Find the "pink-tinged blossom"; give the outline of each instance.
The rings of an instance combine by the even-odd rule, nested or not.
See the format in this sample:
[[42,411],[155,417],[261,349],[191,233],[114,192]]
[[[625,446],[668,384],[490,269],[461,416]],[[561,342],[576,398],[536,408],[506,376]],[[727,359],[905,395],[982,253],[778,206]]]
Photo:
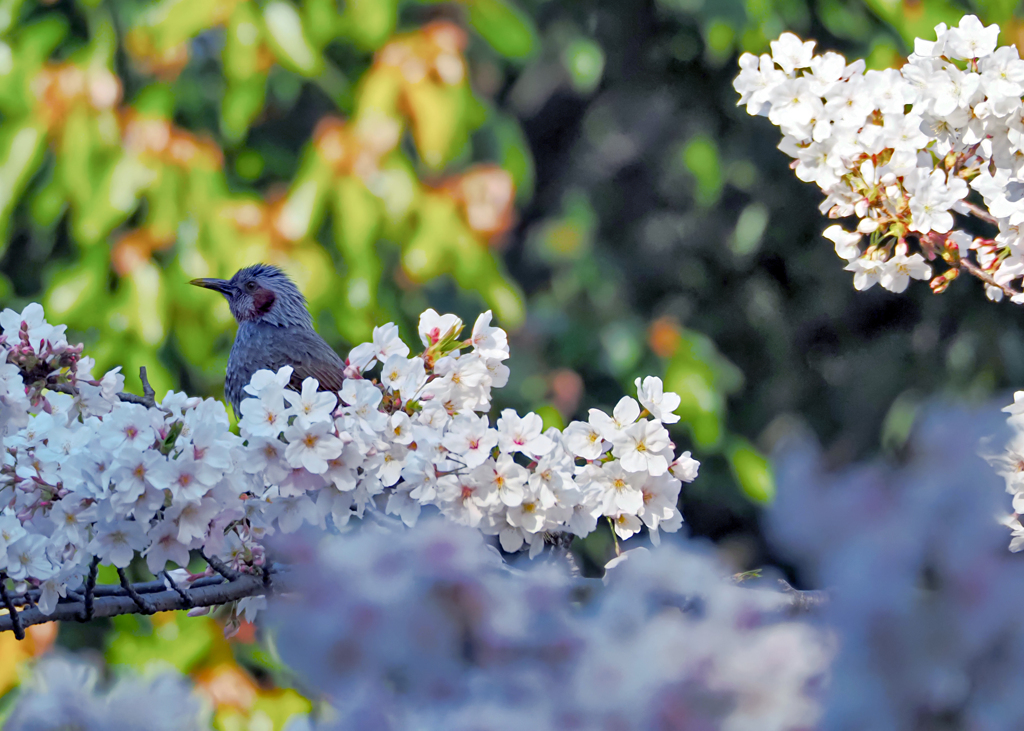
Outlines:
[[407,358],[410,352],[409,348],[400,338],[399,328],[393,322],[380,326],[374,327],[372,334],[372,343],[375,349],[375,358],[382,363],[394,356]]
[[184,544],[190,544],[197,539],[203,538],[206,534],[213,518],[223,509],[221,504],[212,498],[206,497],[199,501],[193,502],[180,502],[171,506],[164,514],[166,520],[172,521],[178,526],[177,539]]
[[491,326],[492,312],[488,310],[478,316],[474,324],[470,343],[477,354],[486,359],[504,360],[509,357],[509,349],[507,335],[503,329]]
[[292,467],[297,468],[301,467],[315,474],[322,474],[328,470],[328,461],[337,457],[342,453],[343,443],[333,432],[333,424],[321,422],[303,425],[297,420],[286,429],[284,435],[289,443],[285,451],[285,458]]
[[122,447],[130,447],[137,450],[146,449],[152,445],[156,435],[156,422],[152,411],[140,405],[127,403],[115,409],[104,421],[105,428],[100,443],[103,448],[110,450]]
[[670,471],[675,477],[685,483],[693,482],[697,478],[700,462],[693,458],[689,451],[684,451],[670,466]]
[[238,425],[244,436],[275,437],[286,428],[289,413],[285,406],[283,395],[276,395],[263,398],[248,398],[243,400],[240,405],[241,417]]
[[442,440],[443,446],[468,468],[474,468],[484,463],[490,455],[491,451],[498,443],[498,433],[489,427],[486,416],[466,415],[460,415],[454,419],[452,425],[447,434]]
[[295,532],[304,523],[315,525],[320,524],[320,515],[314,502],[306,495],[296,497],[282,498],[276,501],[278,512],[277,520],[281,531],[286,534]]
[[543,428],[543,422],[540,416],[532,412],[521,417],[512,409],[504,409],[496,424],[498,435],[498,447],[502,452],[513,453],[520,452],[531,457],[538,458],[548,454],[554,447],[554,443],[547,437],[542,434]]
[[381,391],[373,384],[365,380],[359,379],[346,379],[339,394],[345,406],[341,409],[344,415],[354,417],[359,427],[368,434],[373,435],[383,430],[387,424],[387,415],[379,411],[378,408],[383,398]]
[[446,336],[461,329],[463,325],[462,321],[455,315],[451,314],[439,315],[434,309],[429,309],[421,314],[418,326],[418,333],[424,346],[429,347],[437,343]]
[[31,533],[22,536],[17,540],[7,546],[6,557],[6,573],[12,579],[19,581],[31,577],[39,579],[46,579],[55,571],[46,554],[48,540],[42,535]]
[[173,499],[177,501],[192,502],[197,501],[203,497],[214,483],[205,481],[209,474],[201,462],[197,462],[190,450],[173,459],[156,464],[153,469],[147,476],[148,481],[157,488],[170,490]]
[[87,546],[88,551],[101,559],[101,563],[123,568],[129,565],[136,551],[140,551],[149,545],[150,541],[145,527],[141,522],[126,520],[115,520],[110,522],[98,524],[94,538]]
[[189,562],[189,548],[178,539],[179,528],[173,520],[165,519],[150,528],[148,537],[151,542],[142,554],[146,557],[148,568],[153,574],[157,574],[166,568],[167,562],[174,562],[180,567],[187,567]]
[[506,506],[515,506],[521,504],[524,496],[524,488],[528,479],[528,473],[526,469],[515,463],[510,455],[502,453],[498,456],[497,460],[489,459],[483,464],[472,471],[471,476],[480,486],[481,498],[487,504],[494,505],[500,503]]

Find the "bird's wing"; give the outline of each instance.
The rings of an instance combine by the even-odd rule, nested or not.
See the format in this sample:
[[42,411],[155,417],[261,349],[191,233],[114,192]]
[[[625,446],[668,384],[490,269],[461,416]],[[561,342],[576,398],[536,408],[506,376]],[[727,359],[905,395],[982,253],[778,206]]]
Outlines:
[[291,365],[294,369],[289,385],[292,390],[301,391],[302,381],[309,377],[315,377],[320,385],[320,389],[336,392],[341,389],[343,381],[344,363],[334,350],[314,331],[296,333],[285,345],[287,349],[285,362]]

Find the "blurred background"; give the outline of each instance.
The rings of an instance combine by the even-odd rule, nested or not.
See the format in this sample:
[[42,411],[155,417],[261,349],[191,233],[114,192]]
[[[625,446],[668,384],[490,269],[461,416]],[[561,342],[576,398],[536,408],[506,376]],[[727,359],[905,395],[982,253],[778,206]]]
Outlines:
[[[549,425],[562,425],[594,406],[611,407],[639,375],[656,374],[684,398],[674,439],[703,462],[699,480],[683,489],[682,508],[690,533],[714,539],[731,554],[738,572],[775,562],[762,536],[757,512],[775,491],[768,456],[777,440],[795,431],[814,433],[835,465],[883,452],[899,455],[920,402],[936,394],[974,403],[1024,383],[1024,337],[1017,308],[987,302],[980,284],[961,281],[940,297],[921,284],[898,296],[877,288],[858,294],[822,232],[819,192],[792,175],[773,126],[738,109],[731,84],[740,52],[761,53],[785,29],[879,68],[900,64],[917,37],[970,11],[1003,27],[1002,44],[1024,40],[1024,23],[1009,0],[959,4],[945,0],[474,0],[441,3],[400,0],[0,1],[0,308],[42,301],[50,321],[66,323],[102,372],[119,364],[136,392],[138,366],[147,365],[154,387],[219,397],[234,325],[222,297],[187,286],[191,277],[222,276],[259,260],[281,265],[301,284],[321,333],[343,353],[389,320],[414,339],[417,316],[426,306],[472,318],[489,307],[512,338],[512,381],[497,394],[496,406],[538,411]],[[130,667],[161,656],[191,674],[217,704],[219,729],[279,729],[289,714],[308,707],[283,666],[245,630],[229,644],[213,621],[164,616],[37,630],[27,645],[0,634],[0,695],[17,686],[20,661],[58,642]],[[583,549],[600,558],[611,539],[598,532]]]

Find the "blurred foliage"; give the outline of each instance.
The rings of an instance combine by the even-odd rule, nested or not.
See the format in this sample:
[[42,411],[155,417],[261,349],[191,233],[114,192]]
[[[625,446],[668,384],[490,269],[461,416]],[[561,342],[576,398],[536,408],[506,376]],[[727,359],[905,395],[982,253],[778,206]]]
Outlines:
[[[14,244],[4,266],[20,295],[45,286],[44,304],[53,319],[96,335],[92,350],[102,370],[119,363],[131,375],[147,363],[156,388],[177,386],[182,374],[208,390],[224,368],[223,336],[231,320],[225,303],[189,289],[190,277],[225,276],[254,261],[277,262],[296,278],[315,311],[349,343],[368,338],[374,323],[401,317],[393,298],[381,292],[385,274],[409,288],[448,274],[463,289],[475,292],[511,328],[523,322],[523,297],[492,248],[511,225],[515,191],[529,186],[531,159],[515,123],[471,89],[466,61],[467,33],[442,15],[398,32],[398,3],[378,0],[348,3],[341,13],[333,0],[257,3],[232,0],[165,0],[158,2],[81,3],[53,8],[9,1],[0,46],[0,252]],[[501,54],[519,60],[532,52],[535,32],[527,17],[502,0],[467,2],[467,23]]]
[[[779,438],[797,429],[817,433],[837,464],[883,449],[899,454],[917,403],[936,392],[973,400],[1024,382],[1024,333],[1015,307],[987,303],[980,287],[954,288],[938,299],[922,286],[897,296],[880,289],[858,294],[821,233],[820,194],[794,177],[773,126],[738,109],[731,83],[740,51],[765,52],[770,40],[789,29],[878,68],[900,63],[914,37],[970,11],[1003,26],[1003,40],[1024,47],[1024,20],[1006,0],[630,0],[467,0],[446,3],[406,0],[188,0],[140,2],[0,0],[0,306],[43,300],[53,321],[68,322],[105,368],[123,364],[131,388],[139,365],[147,365],[156,385],[218,395],[233,327],[224,301],[186,285],[193,276],[224,276],[257,259],[281,264],[308,295],[319,329],[339,350],[368,336],[372,324],[394,320],[407,332],[428,305],[471,317],[485,305],[512,334],[512,380],[497,405],[537,410],[549,426],[580,417],[591,406],[611,407],[639,375],[658,374],[683,397],[676,437],[703,461],[700,479],[684,489],[682,510],[691,531],[713,537],[732,550],[739,570],[770,562],[757,522],[758,505],[775,490],[766,455]],[[103,648],[128,663],[155,653],[161,633],[180,632],[181,662],[222,656],[200,622],[144,622],[137,628],[114,626]],[[594,557],[615,550],[606,531],[588,540]],[[250,677],[271,678],[248,659],[241,659]]]

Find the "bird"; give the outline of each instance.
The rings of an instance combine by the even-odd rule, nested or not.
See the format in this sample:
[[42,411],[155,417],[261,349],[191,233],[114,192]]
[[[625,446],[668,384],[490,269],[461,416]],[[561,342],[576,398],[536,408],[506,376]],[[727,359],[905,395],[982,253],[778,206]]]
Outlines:
[[342,387],[345,362],[315,330],[303,295],[293,281],[279,267],[260,263],[240,269],[229,279],[202,278],[190,280],[190,284],[219,292],[225,296],[239,327],[228,360],[225,381],[225,396],[232,406],[237,417],[241,417],[240,402],[249,395],[243,390],[257,370],[267,369],[275,372],[286,365],[294,368],[288,387],[299,392],[305,378],[314,377],[319,382],[321,390],[339,391]]

